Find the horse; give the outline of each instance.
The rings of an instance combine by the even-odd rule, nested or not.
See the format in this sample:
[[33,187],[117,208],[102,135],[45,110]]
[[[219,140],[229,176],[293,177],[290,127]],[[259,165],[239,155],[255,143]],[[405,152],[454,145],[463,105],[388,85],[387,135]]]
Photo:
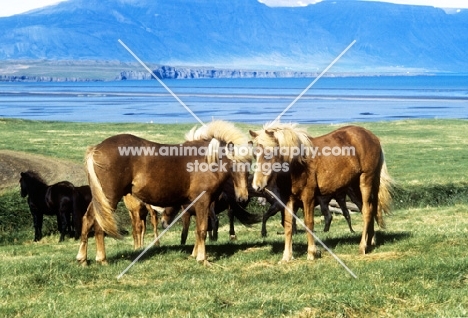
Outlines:
[[[229,236],[230,240],[236,240],[236,236],[234,224],[234,218],[238,219],[243,225],[248,226],[260,222],[259,216],[248,212],[245,208],[247,207],[248,201],[240,203],[236,200],[233,182],[230,178],[223,186],[223,191],[214,203],[214,207],[210,208],[208,233],[210,236],[210,240],[217,240],[218,234],[218,228],[219,222],[217,216],[221,213],[226,210],[228,211],[229,225]],[[190,223],[190,217],[195,215],[194,210],[190,208],[181,218],[182,222],[181,245],[185,245],[188,234]],[[166,228],[174,219],[177,213],[180,209],[177,207],[168,207],[163,210],[161,217],[162,226]]]
[[58,227],[61,234],[60,237],[59,242],[64,241],[65,235],[67,232],[71,238],[75,236],[73,222],[74,224],[74,210],[74,185],[70,182],[66,181],[62,181],[52,185],[48,187],[46,192],[45,197],[46,204],[49,210],[52,214],[57,215],[58,221],[60,218],[61,223],[58,223]]
[[[249,193],[254,196],[264,197],[270,205],[269,209],[263,214],[261,233],[262,237],[267,237],[266,223],[270,217],[281,211],[281,223],[284,227],[284,209],[283,204],[287,203],[288,198],[291,185],[291,176],[285,172],[278,172],[270,179],[266,188],[275,194],[281,200],[282,204],[275,198],[269,194],[264,192],[258,192],[249,188]],[[360,201],[360,192],[359,188],[349,187],[344,190],[338,190],[337,192],[327,195],[321,195],[317,194],[315,197],[325,221],[324,224],[324,232],[328,232],[332,221],[333,217],[329,209],[329,204],[332,199],[336,200],[340,207],[343,215],[346,220],[351,233],[354,233],[351,223],[351,219],[349,211],[346,204],[346,196],[348,195],[351,201],[361,210],[362,204]],[[296,233],[295,220],[293,218],[293,233]]]
[[[134,241],[134,250],[141,248],[144,244],[144,237],[146,230],[146,219],[149,212],[155,237],[156,239],[158,235],[157,226],[158,222],[156,213],[151,206],[142,202],[136,198],[130,195],[126,195],[124,198],[124,203],[127,208],[128,209],[132,224],[132,233]],[[75,240],[80,237],[82,226],[82,219],[92,198],[91,190],[88,185],[77,187],[74,188],[74,203],[73,216],[75,228]],[[159,241],[154,244],[159,245]]]
[[[150,215],[151,222],[153,226],[153,231],[155,239],[158,237],[158,232],[157,228],[158,224],[158,219],[156,213],[151,205],[147,204],[130,194],[128,194],[123,197],[125,205],[128,209],[132,224],[132,234],[134,242],[134,249],[140,249],[144,244],[144,237],[146,230],[146,220],[148,213]],[[159,241],[155,241],[155,245],[159,246]]]
[[73,216],[75,231],[75,238],[76,240],[80,238],[82,226],[82,219],[87,210],[88,207],[92,199],[91,189],[87,184],[82,186],[76,187],[74,189],[74,194],[73,198],[74,202],[73,212]]
[[[311,260],[319,256],[312,233],[314,225],[313,214],[316,194],[329,195],[358,183],[361,195],[363,224],[363,229],[359,249],[361,254],[367,254],[375,244],[374,218],[380,227],[384,228],[383,213],[390,210],[391,195],[390,191],[392,182],[387,170],[383,152],[378,137],[364,128],[356,126],[348,126],[340,128],[326,135],[314,138],[308,135],[307,131],[299,128],[294,124],[287,124],[274,122],[264,126],[262,130],[256,131],[250,131],[250,135],[257,144],[255,155],[257,161],[252,186],[257,191],[265,189],[274,171],[289,171],[291,178],[291,183],[287,205],[288,210],[293,211],[298,202],[303,205],[304,223],[308,230],[307,237],[308,242],[307,259]],[[281,262],[289,262],[292,258],[292,213],[285,213],[285,246]]]
[[244,201],[248,199],[247,181],[249,170],[245,168],[245,164],[249,164],[252,158],[251,152],[247,151],[249,142],[247,137],[231,123],[220,121],[215,121],[199,128],[194,127],[186,136],[186,142],[177,145],[156,143],[130,134],[122,134],[109,137],[97,145],[88,148],[85,159],[88,178],[93,197],[84,218],[79,250],[76,259],[83,264],[87,264],[87,236],[94,219],[102,230],[95,234],[97,252],[95,261],[106,264],[103,231],[116,238],[120,237],[114,212],[118,203],[123,196],[130,193],[143,202],[156,206],[181,206],[192,202],[196,213],[196,240],[192,254],[198,262],[209,264],[206,259],[205,242],[207,231],[207,223],[210,204],[218,197],[222,187],[229,177],[233,179],[237,201]]
[[[161,219],[161,223],[163,228],[167,228],[174,220],[178,213],[181,209],[186,210],[187,206],[178,207],[177,205],[173,207],[168,207],[162,208]],[[193,208],[189,208],[181,218],[182,225],[181,240],[180,239],[181,245],[185,245],[187,240],[190,225],[190,221],[192,216],[197,216]],[[217,232],[219,221],[212,207],[210,207],[208,218],[207,232],[210,240],[217,240]]]
[[57,224],[60,235],[59,243],[63,241],[67,232],[72,236],[73,232],[71,220],[73,213],[73,194],[74,188],[73,184],[67,181],[59,182],[49,186],[38,173],[34,171],[29,170],[20,174],[20,192],[22,197],[28,197],[27,201],[33,218],[33,222],[35,231],[34,240],[36,242],[42,240],[42,235],[43,215],[51,216],[55,215],[57,219]]

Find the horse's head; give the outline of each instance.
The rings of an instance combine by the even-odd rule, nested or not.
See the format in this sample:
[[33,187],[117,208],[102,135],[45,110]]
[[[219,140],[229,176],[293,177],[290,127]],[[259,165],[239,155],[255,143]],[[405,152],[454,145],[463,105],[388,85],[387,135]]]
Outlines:
[[[237,201],[244,201],[248,200],[248,179],[252,157],[252,143],[249,142],[247,136],[238,129],[231,123],[217,120],[197,129],[192,129],[186,136],[186,140],[190,141],[197,140],[202,140],[209,141],[208,152],[207,150],[206,159],[211,171],[217,173],[219,177],[225,180],[229,175],[232,179],[234,184],[235,193]],[[211,170],[211,167],[215,167],[217,171]]]
[[175,207],[166,207],[161,209],[157,209],[155,210],[159,213],[160,211],[160,216],[161,224],[164,229],[168,228],[169,226],[174,220],[176,216],[180,209],[180,206],[179,208]]
[[256,161],[252,186],[257,191],[263,191],[276,173],[283,172],[288,172],[292,162],[298,162],[302,163],[307,156],[307,149],[313,146],[306,131],[302,129],[296,128],[294,124],[286,124],[274,123],[265,125],[264,129],[257,131],[249,131],[251,136],[256,144],[254,154]]
[[266,187],[272,175],[273,167],[277,168],[275,167],[279,164],[279,158],[275,154],[275,149],[277,149],[277,141],[271,131],[264,130],[255,132],[251,130],[249,132],[252,137],[257,143],[254,154],[255,160],[256,162],[254,166],[254,177],[252,181],[252,186],[255,191],[263,191]]
[[229,162],[230,175],[233,181],[236,200],[240,202],[244,202],[248,200],[249,196],[248,189],[248,181],[252,159],[251,155],[252,151],[252,143],[250,142],[243,145],[235,145],[231,142],[226,145],[225,148],[226,157]]
[[26,173],[22,172],[20,174],[20,181],[19,179],[20,187],[20,191],[21,197],[26,197],[28,194],[28,184],[26,180],[28,177],[28,175]]

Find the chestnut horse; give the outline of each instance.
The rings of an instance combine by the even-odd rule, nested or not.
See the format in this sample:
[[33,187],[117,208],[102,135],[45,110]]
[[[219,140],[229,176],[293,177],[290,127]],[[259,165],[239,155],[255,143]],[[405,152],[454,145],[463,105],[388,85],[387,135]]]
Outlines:
[[[259,192],[249,188],[250,195],[252,195],[265,198],[270,205],[269,209],[263,214],[261,234],[263,238],[267,236],[266,222],[271,217],[277,214],[275,213],[281,212],[281,223],[284,227],[284,208],[289,198],[291,186],[291,175],[287,172],[278,172],[271,177],[266,188],[275,194],[282,202],[278,202],[276,198],[263,191]],[[354,233],[351,223],[350,213],[346,204],[346,196],[348,195],[350,199],[358,208],[360,211],[362,208],[361,197],[359,188],[354,186],[345,189],[341,189],[334,193],[327,195],[315,195],[316,205],[319,205],[322,214],[324,218],[324,232],[328,232],[333,218],[329,208],[329,204],[332,199],[335,199],[341,209],[343,215],[346,220],[351,233]],[[294,218],[293,221],[293,233],[296,233],[296,223]]]
[[[257,163],[252,184],[253,188],[258,191],[265,188],[274,171],[279,169],[288,170],[291,176],[291,187],[287,204],[288,210],[292,211],[301,202],[304,210],[304,224],[312,232],[314,226],[313,211],[316,195],[329,195],[359,183],[362,201],[363,231],[359,247],[360,253],[365,254],[375,244],[374,219],[383,227],[383,211],[389,212],[391,198],[390,194],[391,180],[388,174],[382,150],[379,139],[371,132],[361,127],[353,126],[347,126],[336,130],[324,136],[313,138],[303,129],[297,128],[295,124],[283,124],[275,122],[258,131],[249,131],[257,144],[256,153]],[[292,213],[285,213],[285,246],[282,261],[289,261],[293,258],[292,251]],[[313,236],[308,231],[308,254],[307,259],[313,259],[318,255]]]
[[[148,213],[150,215],[151,222],[153,226],[154,239],[158,237],[157,225],[158,227],[158,219],[156,213],[151,205],[147,204],[130,194],[128,194],[123,197],[125,205],[128,209],[132,224],[132,234],[134,242],[134,250],[138,249],[144,246],[144,236],[146,232],[146,220]],[[155,245],[159,245],[159,241],[155,241]]]
[[[249,171],[245,169],[238,169],[239,163],[248,163],[252,158],[251,152],[247,151],[248,141],[247,137],[231,123],[220,121],[215,121],[196,130],[192,129],[187,135],[184,143],[175,145],[163,144],[150,141],[128,134],[116,135],[87,150],[86,157],[86,167],[93,198],[84,218],[80,245],[77,260],[84,264],[87,260],[87,235],[95,217],[100,228],[111,236],[120,237],[114,212],[118,203],[123,196],[130,193],[143,202],[157,206],[180,206],[189,203],[200,197],[193,205],[196,212],[196,240],[192,254],[198,262],[206,262],[205,242],[207,231],[207,223],[210,204],[218,198],[224,183],[231,177],[234,182],[236,197],[239,201],[248,200],[247,180]],[[98,230],[95,235],[97,249],[96,262],[106,262],[103,233]]]

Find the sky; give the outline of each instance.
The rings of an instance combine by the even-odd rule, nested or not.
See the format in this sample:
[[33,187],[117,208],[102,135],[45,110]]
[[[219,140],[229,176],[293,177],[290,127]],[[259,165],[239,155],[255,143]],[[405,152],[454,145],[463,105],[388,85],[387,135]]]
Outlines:
[[[11,15],[23,13],[31,10],[58,3],[66,0],[0,0],[0,17],[11,16]],[[416,5],[424,5],[445,8],[453,8],[457,9],[468,8],[468,0],[388,0],[384,1],[380,0],[375,0],[377,1]],[[322,0],[257,0],[270,6],[303,6],[319,2]],[[370,0],[361,0],[364,1],[372,1]]]

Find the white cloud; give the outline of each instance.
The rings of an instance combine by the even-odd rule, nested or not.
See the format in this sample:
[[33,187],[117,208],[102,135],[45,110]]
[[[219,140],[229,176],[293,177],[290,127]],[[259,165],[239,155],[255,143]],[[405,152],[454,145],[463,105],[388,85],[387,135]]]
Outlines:
[[67,0],[13,0],[0,0],[0,17],[4,17],[22,13],[32,10],[59,3]]

